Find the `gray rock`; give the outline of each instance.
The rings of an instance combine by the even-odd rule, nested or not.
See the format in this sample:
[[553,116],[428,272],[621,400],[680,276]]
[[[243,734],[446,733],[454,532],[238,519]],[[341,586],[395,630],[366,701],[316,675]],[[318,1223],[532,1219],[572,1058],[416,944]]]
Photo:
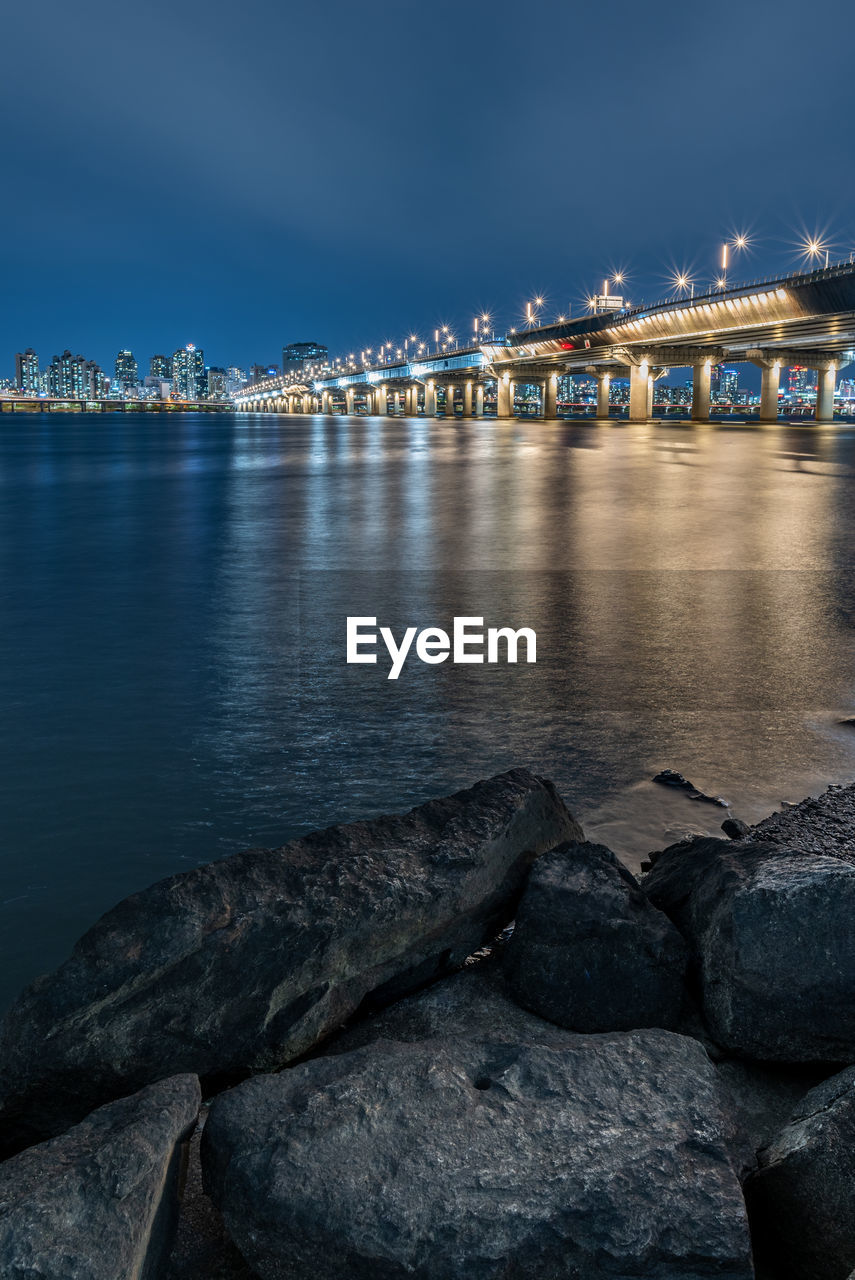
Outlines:
[[155,1083],[138,1093],[105,1106],[65,1134],[19,1154],[0,1165],[0,1274],[6,1280],[137,1280],[160,1275],[172,1243],[188,1140],[194,1128],[200,1104],[199,1083],[195,1076],[183,1075]]
[[525,1007],[562,1026],[581,1032],[604,1032],[656,1026],[673,1029],[677,1025],[684,1003],[688,952],[684,939],[665,914],[652,906],[635,879],[607,847],[590,843],[565,843],[541,858],[533,867],[517,913],[515,928],[504,954],[510,988]]
[[582,833],[549,783],[516,769],[450,797],[429,802],[405,814],[329,828],[272,850],[253,850],[169,878],[129,898],[107,913],[76,945],[70,958],[55,972],[34,982],[14,1004],[0,1029],[0,1113],[11,1142],[58,1132],[100,1103],[181,1069],[200,1074],[209,1090],[254,1071],[272,1069],[306,1052],[370,997],[382,1003],[456,965],[512,917],[529,864],[539,853]]
[[693,947],[699,968],[704,1015],[714,1040],[735,1055],[767,1061],[848,1063],[855,1060],[855,930],[851,927],[855,906],[855,867],[842,860],[789,850],[775,843],[702,838],[664,850],[643,885],[653,904],[667,912]]
[[694,801],[713,804],[719,807],[729,807],[727,802],[719,796],[711,796],[701,791],[679,772],[671,769],[665,769],[653,777],[653,782],[662,785],[681,790],[686,794],[688,798]]
[[728,818],[721,824],[721,828],[728,837],[732,839],[744,839],[752,835],[752,828],[747,824],[741,820],[734,818]]
[[777,843],[803,852],[838,858],[855,864],[855,784],[846,786],[831,786],[820,797],[809,797],[793,805],[787,805],[785,812],[774,813],[757,824],[752,830],[751,838],[756,841]]
[[849,1068],[808,1092],[781,1133],[760,1154],[758,1171],[745,1186],[758,1258],[785,1280],[847,1280],[855,1260],[855,1068]]
[[264,1280],[536,1280],[604,1276],[688,1280],[712,1277],[747,1280],[753,1275],[744,1203],[729,1151],[730,1130],[714,1069],[697,1043],[658,1029],[605,1036],[571,1036],[563,1049],[468,1039],[376,1044],[351,1053],[314,1060],[275,1076],[258,1076],[215,1100],[201,1145],[205,1182],[241,1252]]
[[565,1048],[575,1043],[575,1037],[569,1032],[523,1009],[511,995],[504,977],[501,952],[475,964],[467,964],[463,969],[373,1014],[360,1018],[325,1044],[324,1053],[348,1052],[383,1039],[410,1043],[435,1038],[469,1038],[481,1041],[490,1040]]

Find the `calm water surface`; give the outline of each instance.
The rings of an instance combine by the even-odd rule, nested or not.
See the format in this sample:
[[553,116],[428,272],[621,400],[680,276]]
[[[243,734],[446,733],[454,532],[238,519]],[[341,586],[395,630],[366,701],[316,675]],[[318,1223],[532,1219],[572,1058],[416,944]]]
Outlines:
[[[592,835],[611,844],[630,861],[688,830],[716,830],[723,813],[651,785],[652,773],[669,765],[731,801],[734,814],[752,821],[781,802],[855,776],[855,732],[837,723],[855,710],[855,431],[851,428],[650,426],[309,418],[20,415],[0,419],[0,671],[3,802],[0,817],[0,1006],[26,981],[60,961],[76,937],[114,901],[164,875],[254,844],[277,843],[313,827],[413,804],[519,763],[551,776]],[[448,625],[453,614],[483,615],[488,624],[537,627],[537,666],[407,667],[397,683],[386,680],[386,669],[344,665],[345,614],[374,614],[391,625]]]

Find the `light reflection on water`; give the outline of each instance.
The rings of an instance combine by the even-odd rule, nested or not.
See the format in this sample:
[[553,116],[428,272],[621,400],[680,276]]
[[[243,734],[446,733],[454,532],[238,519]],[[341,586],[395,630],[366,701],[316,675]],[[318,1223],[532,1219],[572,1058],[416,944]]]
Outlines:
[[[253,844],[276,843],[313,826],[406,806],[521,762],[553,777],[586,826],[631,859],[687,829],[715,830],[724,815],[649,784],[652,772],[670,765],[732,801],[734,813],[750,821],[778,803],[854,773],[855,734],[836,723],[853,701],[853,429],[654,426],[246,417],[20,417],[0,422],[0,678],[4,716],[0,910],[3,928],[0,1004],[29,978],[59,961],[75,937],[114,900],[171,871]],[[489,623],[537,626],[537,667],[407,667],[396,684],[379,669],[343,665],[343,618],[347,612],[378,613],[391,625],[448,623],[454,613],[482,614]]]

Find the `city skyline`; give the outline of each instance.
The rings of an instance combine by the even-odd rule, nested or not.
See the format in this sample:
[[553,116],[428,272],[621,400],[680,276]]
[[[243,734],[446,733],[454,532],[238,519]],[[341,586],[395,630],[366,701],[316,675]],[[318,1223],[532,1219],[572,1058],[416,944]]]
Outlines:
[[[287,333],[317,334],[333,351],[447,324],[460,328],[478,310],[494,311],[502,327],[522,322],[528,301],[543,294],[550,315],[578,310],[603,275],[625,268],[631,300],[662,296],[674,275],[713,280],[723,240],[746,231],[750,240],[731,268],[746,279],[796,266],[801,244],[814,237],[842,257],[855,246],[847,216],[855,184],[848,156],[848,44],[832,37],[848,14],[842,3],[820,0],[810,20],[822,39],[823,93],[807,96],[786,91],[799,69],[792,35],[803,24],[802,8],[785,0],[773,13],[724,3],[715,20],[672,3],[577,11],[547,0],[522,41],[510,6],[437,4],[427,33],[421,11],[381,5],[360,13],[341,3],[293,12],[256,0],[236,20],[228,4],[153,3],[149,21],[96,0],[73,12],[49,0],[36,16],[19,8],[7,17],[8,48],[35,48],[35,60],[11,59],[0,93],[7,113],[24,124],[7,135],[3,160],[12,197],[0,212],[0,264],[15,305],[0,316],[0,344],[57,352],[69,342],[105,367],[117,344],[150,352],[194,339],[220,364],[274,360]],[[788,179],[786,156],[809,159],[810,185]],[[67,148],[58,138],[56,121],[82,145]],[[766,150],[765,138],[788,140]]]

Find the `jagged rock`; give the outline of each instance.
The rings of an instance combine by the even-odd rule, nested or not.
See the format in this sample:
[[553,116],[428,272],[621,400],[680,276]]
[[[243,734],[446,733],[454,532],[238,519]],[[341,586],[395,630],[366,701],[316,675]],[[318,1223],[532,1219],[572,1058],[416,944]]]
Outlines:
[[830,786],[820,797],[808,797],[793,805],[786,805],[786,811],[772,814],[752,828],[751,839],[761,842],[773,842],[807,853],[815,853],[837,858],[855,864],[855,785],[843,786]]
[[719,796],[711,796],[702,792],[680,773],[671,769],[666,769],[654,776],[653,782],[658,784],[675,788],[684,791],[689,798],[695,801],[713,804],[719,807],[728,807],[728,803]]
[[855,1260],[855,1068],[849,1068],[808,1092],[781,1133],[759,1154],[759,1168],[745,1187],[759,1261],[774,1266],[783,1280],[847,1280]]
[[178,1070],[194,1070],[210,1087],[283,1064],[308,1050],[349,1016],[368,997],[386,1000],[456,966],[512,917],[531,860],[564,839],[581,839],[581,832],[550,783],[516,769],[450,797],[428,802],[409,813],[317,831],[275,850],[254,850],[177,875],[129,898],[107,913],[76,945],[68,961],[24,991],[0,1028],[0,1113],[11,1142],[57,1132],[100,1103]]
[[692,946],[698,963],[704,1015],[715,1041],[736,1055],[768,1061],[845,1063],[855,1060],[855,930],[851,927],[855,905],[855,867],[841,860],[808,854],[769,843],[701,838],[663,851],[643,885],[652,902],[670,916]]
[[697,1043],[662,1030],[650,1030],[604,1036],[566,1036],[564,1047],[458,1039],[374,1044],[347,1054],[317,1059],[273,1076],[258,1076],[215,1100],[202,1141],[204,1179],[236,1244],[263,1280],[507,1280],[566,1280],[605,1275],[654,1280],[748,1279],[753,1275],[744,1206],[730,1151],[731,1131],[714,1069]]
[[194,1128],[201,1098],[197,1077],[182,1075],[158,1082],[133,1095],[102,1107],[67,1133],[17,1155],[0,1165],[0,1275],[9,1280],[135,1280],[160,1275],[173,1241],[187,1143]]
[[606,846],[589,843],[565,843],[541,858],[533,867],[517,913],[514,931],[505,952],[506,973],[513,992],[525,1007],[562,1026],[581,1032],[603,1032],[655,1026],[675,1028],[684,1003],[688,951],[683,938],[665,914],[652,906],[635,879]]
[[721,824],[721,828],[728,837],[732,839],[744,839],[750,837],[752,833],[752,828],[744,822],[735,818],[728,818]]

